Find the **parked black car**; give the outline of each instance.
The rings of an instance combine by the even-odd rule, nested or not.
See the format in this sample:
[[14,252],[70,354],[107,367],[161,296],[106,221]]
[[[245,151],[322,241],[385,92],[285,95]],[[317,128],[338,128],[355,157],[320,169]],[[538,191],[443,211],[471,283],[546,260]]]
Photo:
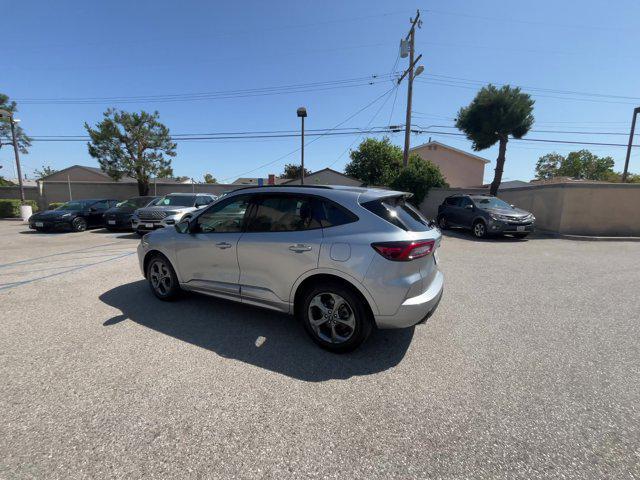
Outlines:
[[447,197],[438,209],[438,225],[442,230],[452,227],[460,227],[470,229],[475,237],[480,238],[493,234],[510,234],[517,238],[524,238],[534,230],[535,217],[529,212],[515,207],[496,197],[487,195],[464,195],[460,194]]
[[68,202],[53,210],[49,210],[34,214],[29,219],[29,228],[39,231],[52,231],[68,230],[80,232],[92,227],[100,227],[104,226],[104,213],[116,204],[118,200],[112,199],[86,199],[84,200],[76,200]]
[[134,212],[139,208],[154,205],[155,203],[161,197],[149,196],[143,196],[139,197],[134,197],[118,203],[113,207],[106,211],[104,215],[106,228],[111,231],[120,230],[128,230],[132,229],[131,218]]

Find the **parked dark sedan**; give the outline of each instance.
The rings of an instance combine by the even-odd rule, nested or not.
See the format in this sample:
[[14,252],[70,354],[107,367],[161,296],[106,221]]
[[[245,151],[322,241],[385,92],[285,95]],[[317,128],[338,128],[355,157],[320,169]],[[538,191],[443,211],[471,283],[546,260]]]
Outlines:
[[68,202],[53,210],[48,210],[32,215],[29,219],[29,228],[39,231],[54,231],[69,230],[79,232],[86,230],[88,228],[104,226],[104,213],[116,204],[118,200],[112,199],[86,199]]
[[160,197],[150,196],[143,196],[139,197],[134,197],[118,203],[113,207],[106,211],[104,215],[105,219],[105,225],[107,229],[112,231],[119,230],[128,230],[132,229],[131,218],[134,212],[139,208],[154,205],[155,203]]
[[529,212],[515,207],[496,197],[485,195],[453,195],[445,199],[438,209],[438,225],[442,230],[452,227],[460,227],[470,229],[475,237],[480,238],[493,234],[510,234],[517,238],[524,238],[534,230],[535,217]]

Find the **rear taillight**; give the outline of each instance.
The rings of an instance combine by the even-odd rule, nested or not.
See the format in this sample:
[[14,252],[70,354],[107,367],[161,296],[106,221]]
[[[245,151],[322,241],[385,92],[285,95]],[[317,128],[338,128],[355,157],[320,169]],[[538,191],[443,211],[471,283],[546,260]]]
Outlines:
[[378,253],[389,260],[396,261],[409,261],[426,256],[433,252],[435,245],[435,240],[426,240],[424,241],[410,241],[374,243],[372,246]]

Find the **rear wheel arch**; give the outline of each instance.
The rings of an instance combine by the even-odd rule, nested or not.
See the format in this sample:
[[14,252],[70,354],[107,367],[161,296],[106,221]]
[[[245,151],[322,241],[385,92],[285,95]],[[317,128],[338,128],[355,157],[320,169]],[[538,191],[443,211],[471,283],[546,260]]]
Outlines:
[[363,292],[350,277],[342,272],[324,272],[324,271],[311,274],[298,280],[292,289],[293,311],[294,316],[298,314],[297,309],[298,309],[306,291],[311,287],[316,285],[320,282],[339,284],[353,291],[355,295],[361,299],[373,322],[374,313],[378,310],[375,302],[368,292]]

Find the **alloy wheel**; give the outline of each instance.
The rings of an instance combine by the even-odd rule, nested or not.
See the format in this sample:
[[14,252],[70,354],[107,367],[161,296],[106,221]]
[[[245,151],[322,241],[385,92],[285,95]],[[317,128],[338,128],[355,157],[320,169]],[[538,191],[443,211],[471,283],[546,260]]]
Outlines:
[[161,260],[154,260],[149,269],[149,276],[151,284],[156,292],[162,296],[166,296],[170,292],[172,284],[172,276],[165,262]]
[[483,223],[481,222],[477,222],[474,226],[474,234],[475,236],[480,238],[484,236],[485,234],[485,227]]
[[356,325],[354,310],[344,298],[334,293],[328,292],[323,292],[314,296],[309,304],[308,311],[308,315],[309,323],[315,334],[324,341],[334,344],[344,343],[352,337],[355,331]]

